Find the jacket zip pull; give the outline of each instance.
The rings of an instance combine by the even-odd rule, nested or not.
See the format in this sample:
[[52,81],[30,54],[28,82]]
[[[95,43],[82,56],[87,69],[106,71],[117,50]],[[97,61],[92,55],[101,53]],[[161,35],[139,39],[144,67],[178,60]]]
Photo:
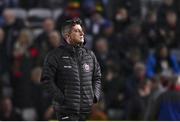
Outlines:
[[78,69],[79,76],[80,84],[80,104],[79,113],[81,110],[81,105],[82,101],[81,98],[82,100],[81,89],[81,71],[80,67],[81,69],[80,60],[80,56],[78,52],[78,48],[74,48],[76,49],[75,53],[76,51],[76,56]]

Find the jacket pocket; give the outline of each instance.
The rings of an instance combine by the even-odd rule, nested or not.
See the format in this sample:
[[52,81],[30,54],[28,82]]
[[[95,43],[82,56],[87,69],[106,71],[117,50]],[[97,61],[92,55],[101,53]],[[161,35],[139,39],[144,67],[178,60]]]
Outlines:
[[58,96],[54,96],[53,101],[57,104],[62,105],[64,102],[64,95],[56,95]]

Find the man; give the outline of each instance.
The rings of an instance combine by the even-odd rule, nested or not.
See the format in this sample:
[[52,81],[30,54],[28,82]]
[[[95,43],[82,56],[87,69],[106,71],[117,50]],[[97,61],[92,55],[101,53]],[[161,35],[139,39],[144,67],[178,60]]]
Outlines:
[[53,104],[58,120],[72,120],[76,121],[81,120],[86,120],[91,110],[93,103],[97,103],[99,101],[101,92],[101,76],[100,67],[95,56],[93,52],[88,50],[83,47],[84,41],[84,34],[81,23],[81,19],[75,19],[71,20],[67,20],[63,25],[61,31],[62,31],[62,35],[64,39],[64,43],[59,47],[49,52],[45,59],[43,69],[41,81],[48,92],[53,98]]
[[35,40],[35,45],[37,48],[41,48],[46,49],[44,48],[49,48],[48,45],[49,47],[48,43],[49,45],[48,40],[48,35],[55,30],[55,23],[53,19],[51,18],[46,18],[43,22],[43,27],[42,25],[43,30],[42,33],[39,34]]
[[161,94],[157,99],[152,105],[151,109],[149,113],[152,113],[148,116],[147,120],[154,121],[179,121],[180,119],[180,77],[178,76],[172,76],[168,78],[167,78],[164,84],[166,84],[165,88],[167,88],[167,91]]
[[5,68],[7,72],[11,72],[10,71],[12,67],[12,64],[11,66],[13,59],[13,52],[14,46],[16,42],[20,32],[24,27],[25,29],[25,25],[24,21],[16,17],[15,12],[11,9],[8,8],[4,10],[3,13],[4,22],[6,22],[3,25],[4,36],[4,40],[3,44],[5,57],[6,63],[6,64]]
[[47,53],[48,52],[52,49],[51,44],[49,41],[49,37],[50,33],[54,32],[55,30],[55,23],[53,19],[51,18],[48,18],[44,19],[42,26],[43,31],[38,35],[37,36],[34,41],[33,47],[35,47],[35,48],[40,54],[36,61],[35,60],[36,65],[42,65],[45,57]]

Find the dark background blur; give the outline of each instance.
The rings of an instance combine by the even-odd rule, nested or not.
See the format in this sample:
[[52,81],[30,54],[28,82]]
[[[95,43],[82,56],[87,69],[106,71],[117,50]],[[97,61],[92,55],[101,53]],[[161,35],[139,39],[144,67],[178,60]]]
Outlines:
[[61,42],[60,28],[63,21],[70,18],[78,17],[82,19],[84,24],[84,30],[86,34],[86,47],[94,51],[100,64],[103,76],[102,79],[103,93],[101,102],[93,106],[91,115],[89,120],[148,120],[151,113],[151,108],[152,104],[158,97],[162,93],[168,90],[168,82],[171,82],[173,76],[178,76],[180,72],[179,63],[180,65],[180,30],[179,26],[180,4],[180,0],[0,0],[0,120],[55,120],[55,115],[51,103],[51,97],[43,90],[39,80],[41,75],[43,61],[48,51],[59,46]]

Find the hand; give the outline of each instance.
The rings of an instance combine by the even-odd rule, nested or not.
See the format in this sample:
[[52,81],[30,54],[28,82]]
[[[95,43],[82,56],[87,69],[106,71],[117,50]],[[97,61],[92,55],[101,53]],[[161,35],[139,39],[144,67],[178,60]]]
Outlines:
[[46,121],[51,119],[53,115],[54,111],[53,107],[51,106],[49,107],[48,107],[44,114],[44,120],[46,120]]

